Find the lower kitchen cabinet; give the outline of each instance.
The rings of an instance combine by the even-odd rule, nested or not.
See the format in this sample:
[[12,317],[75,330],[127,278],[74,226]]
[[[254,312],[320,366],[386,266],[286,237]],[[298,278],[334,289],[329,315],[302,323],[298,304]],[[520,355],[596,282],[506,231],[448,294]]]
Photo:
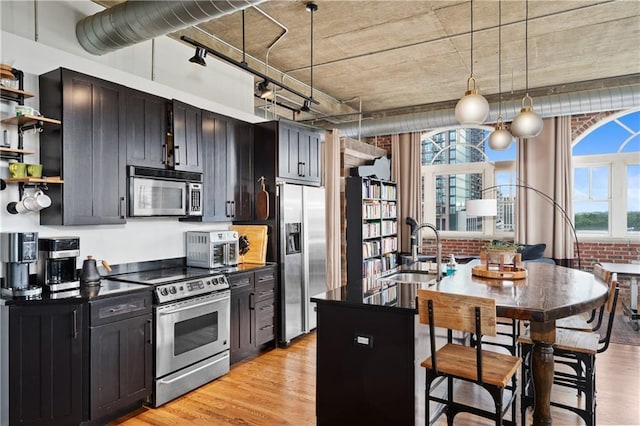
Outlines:
[[53,304],[49,305],[11,306],[9,313],[9,421],[11,425],[71,425],[81,423],[83,415],[83,395],[82,391],[83,379],[83,306],[79,304]]
[[153,375],[152,326],[152,296],[149,291],[132,295],[112,297],[90,302],[90,350],[89,418],[92,423],[102,424],[107,420],[138,406],[151,395]]
[[275,305],[276,271],[275,266],[269,266],[254,272],[246,272],[231,274],[228,278],[231,289],[231,326],[230,349],[230,360],[232,364],[248,357],[258,352],[263,346],[275,341]]

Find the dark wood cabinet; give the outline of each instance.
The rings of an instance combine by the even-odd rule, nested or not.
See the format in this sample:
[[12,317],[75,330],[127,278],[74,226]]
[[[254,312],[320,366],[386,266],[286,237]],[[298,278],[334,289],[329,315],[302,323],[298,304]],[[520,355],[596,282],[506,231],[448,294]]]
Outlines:
[[89,355],[90,359],[89,370],[89,418],[92,423],[101,423],[139,405],[151,395],[153,375],[152,322],[152,296],[150,291],[131,295],[112,297],[90,302]]
[[83,416],[83,395],[82,391],[83,369],[83,307],[79,304],[54,304],[50,305],[12,306],[9,311],[9,390],[7,394],[9,399],[9,424],[14,425],[65,425],[80,424]]
[[286,180],[299,183],[315,183],[320,184],[321,137],[319,132],[313,129],[302,126],[280,121],[278,136],[278,176]]
[[254,183],[253,174],[253,134],[252,125],[244,122],[207,111],[202,111],[202,128],[204,163],[204,170],[203,175],[205,196],[202,221],[252,220],[253,216]]
[[165,168],[169,165],[167,149],[167,106],[169,102],[167,99],[133,89],[126,88],[125,92],[126,100],[124,104],[124,135],[127,155],[125,164],[130,165],[158,168]]
[[317,425],[347,426],[356,424],[377,425],[415,425],[414,327],[415,311],[411,309],[387,308],[364,304],[317,301],[317,362],[316,403]]
[[231,317],[230,362],[234,363],[260,351],[265,346],[275,341],[275,310],[276,270],[275,266],[268,266],[257,271],[232,274],[228,277],[231,288]]
[[169,144],[172,148],[173,158],[173,168],[176,170],[196,172],[203,172],[202,133],[202,110],[198,108],[173,99],[171,113],[172,122],[171,120]]
[[40,76],[41,111],[44,115],[62,120],[62,125],[41,135],[40,153],[44,176],[61,176],[65,185],[52,185],[49,190],[52,206],[40,212],[40,224],[45,225],[87,225],[124,223],[126,211],[126,173],[124,165],[126,161],[126,148],[122,127],[125,97],[124,88],[116,84],[65,69],[58,69]]
[[256,177],[265,176],[267,185],[271,186],[271,191],[275,190],[276,181],[318,186],[321,182],[322,135],[321,130],[284,120],[254,124],[255,139],[254,150],[254,161],[255,167],[254,172]]
[[229,276],[229,282],[231,289],[231,307],[230,324],[231,328],[230,343],[230,362],[234,363],[244,358],[249,354],[255,352],[255,314],[253,309],[254,303],[254,272],[243,273],[233,274]]

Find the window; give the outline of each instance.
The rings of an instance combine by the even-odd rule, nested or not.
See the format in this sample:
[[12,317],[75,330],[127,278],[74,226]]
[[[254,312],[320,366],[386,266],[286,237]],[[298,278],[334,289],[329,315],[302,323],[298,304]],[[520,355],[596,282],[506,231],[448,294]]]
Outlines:
[[574,183],[573,201],[575,226],[581,236],[591,235],[606,236],[618,238],[640,234],[640,110],[620,112],[599,122],[586,133],[577,138],[573,145]]
[[434,223],[440,231],[455,233],[460,232],[475,232],[489,235],[513,232],[514,216],[514,194],[508,189],[499,188],[491,196],[499,196],[498,216],[494,218],[466,217],[466,200],[483,198],[483,189],[502,183],[515,183],[515,143],[506,151],[493,151],[488,147],[487,138],[493,128],[486,126],[473,128],[440,129],[424,134],[422,141],[422,172],[424,185],[423,204],[423,221]]

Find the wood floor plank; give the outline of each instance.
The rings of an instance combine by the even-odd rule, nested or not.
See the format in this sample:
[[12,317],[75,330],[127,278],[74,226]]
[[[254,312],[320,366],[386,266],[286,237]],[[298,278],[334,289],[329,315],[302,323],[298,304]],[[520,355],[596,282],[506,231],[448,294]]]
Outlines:
[[[233,366],[230,373],[186,395],[157,408],[143,408],[108,424],[130,426],[180,426],[184,425],[207,426],[270,426],[280,425],[311,426],[316,424],[315,411],[316,343],[315,332],[296,340],[288,349],[277,348]],[[599,425],[640,425],[640,347],[615,344],[611,344],[607,352],[597,355],[597,421]],[[555,425],[583,425],[578,416],[566,411],[552,408],[552,414]],[[490,421],[462,414],[456,417],[456,426],[491,425]],[[569,401],[577,401],[575,391],[554,388],[554,397]],[[444,418],[438,422],[438,426],[446,425]],[[424,419],[418,419],[417,424],[424,425]]]

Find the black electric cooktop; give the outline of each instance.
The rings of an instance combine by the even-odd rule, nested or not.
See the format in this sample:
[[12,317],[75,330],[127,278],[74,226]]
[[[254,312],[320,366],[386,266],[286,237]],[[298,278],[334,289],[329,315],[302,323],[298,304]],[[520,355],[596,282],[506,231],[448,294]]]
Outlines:
[[223,274],[226,271],[218,269],[213,269],[186,267],[177,267],[175,268],[168,268],[123,274],[110,276],[110,279],[115,280],[148,285],[158,285],[191,280],[194,279]]

